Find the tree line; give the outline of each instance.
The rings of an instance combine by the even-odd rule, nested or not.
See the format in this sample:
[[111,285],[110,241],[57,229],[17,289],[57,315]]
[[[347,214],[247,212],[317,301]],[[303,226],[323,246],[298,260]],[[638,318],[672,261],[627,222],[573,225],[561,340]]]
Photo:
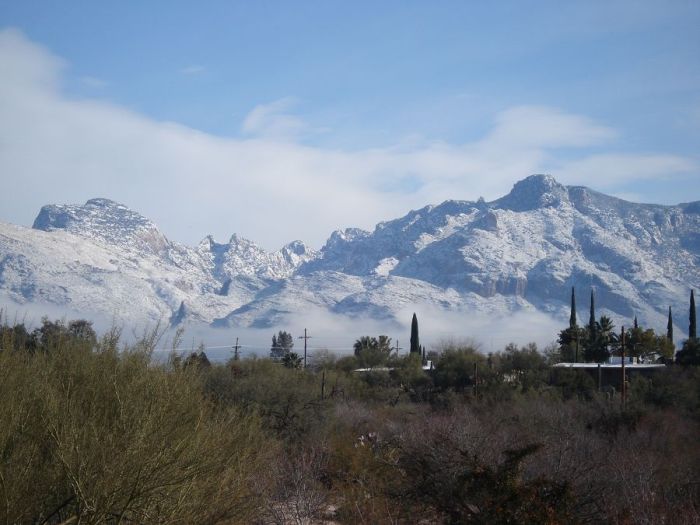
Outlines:
[[569,326],[560,332],[557,340],[562,361],[571,362],[591,362],[598,363],[605,362],[610,356],[624,354],[629,357],[637,357],[650,362],[675,363],[686,365],[700,365],[700,344],[697,339],[694,291],[690,290],[689,319],[689,338],[683,341],[681,349],[676,354],[674,341],[672,309],[668,307],[668,320],[665,334],[658,334],[651,328],[641,327],[635,317],[630,328],[626,331],[623,340],[622,331],[618,333],[612,320],[605,315],[597,319],[595,313],[595,294],[591,289],[589,321],[585,326],[579,326],[577,318],[575,290],[572,286],[571,295],[571,304]]

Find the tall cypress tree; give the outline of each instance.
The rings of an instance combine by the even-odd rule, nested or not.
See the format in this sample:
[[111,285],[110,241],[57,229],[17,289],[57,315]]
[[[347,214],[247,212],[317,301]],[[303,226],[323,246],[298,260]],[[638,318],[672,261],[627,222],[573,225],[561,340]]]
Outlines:
[[591,289],[590,305],[589,328],[589,332],[591,337],[595,336],[596,330],[595,306],[594,303],[594,293]]
[[415,313],[413,315],[411,327],[410,346],[410,354],[416,353],[419,355],[421,354],[421,350],[419,342],[419,334],[417,317]]
[[589,320],[584,341],[584,355],[585,361],[594,361],[598,360],[598,350],[599,344],[598,331],[598,327],[595,316],[595,305],[593,288],[591,289],[590,302],[590,311]]
[[671,306],[669,306],[668,314],[667,333],[667,338],[669,342],[673,343],[673,326],[672,313]]
[[574,329],[577,325],[576,312],[575,293],[575,290],[573,286],[572,285],[571,300],[571,305],[570,324],[570,328]]
[[691,288],[690,302],[689,321],[689,338],[694,339],[697,337],[696,332],[696,313],[694,296],[694,292]]

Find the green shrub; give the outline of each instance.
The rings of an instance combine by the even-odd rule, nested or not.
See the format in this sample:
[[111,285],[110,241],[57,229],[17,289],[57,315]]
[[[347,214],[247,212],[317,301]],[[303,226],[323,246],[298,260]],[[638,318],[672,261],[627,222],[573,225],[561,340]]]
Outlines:
[[201,522],[226,519],[245,523],[255,512],[255,496],[250,486],[267,453],[258,419],[232,408],[223,410],[205,401],[199,378],[185,372],[170,372],[150,364],[147,352],[93,351],[87,346],[47,340],[50,352],[37,354],[0,352],[0,465],[1,493],[0,520],[7,523],[57,523],[71,518],[88,523],[109,523],[123,521],[146,523]]

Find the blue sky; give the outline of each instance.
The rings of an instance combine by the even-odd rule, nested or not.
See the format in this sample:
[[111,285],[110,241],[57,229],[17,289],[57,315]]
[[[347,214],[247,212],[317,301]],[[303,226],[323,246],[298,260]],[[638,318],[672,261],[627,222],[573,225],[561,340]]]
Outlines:
[[17,191],[0,202],[0,220],[29,225],[39,206],[48,202],[79,202],[98,195],[119,200],[155,220],[169,237],[192,244],[209,232],[223,241],[234,231],[272,248],[299,237],[318,247],[333,229],[354,226],[366,228],[420,206],[446,199],[497,198],[530,173],[547,171],[564,183],[585,185],[634,200],[668,203],[700,199],[700,2],[214,2],[0,2],[0,64],[4,69],[0,110],[0,176],[17,182]]

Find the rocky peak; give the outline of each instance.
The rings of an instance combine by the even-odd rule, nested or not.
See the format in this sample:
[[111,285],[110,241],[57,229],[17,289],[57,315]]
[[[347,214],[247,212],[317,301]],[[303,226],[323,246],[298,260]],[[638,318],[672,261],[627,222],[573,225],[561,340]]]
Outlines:
[[287,270],[285,271],[291,272],[297,269],[301,265],[318,257],[318,252],[308,247],[303,241],[295,240],[283,247],[278,253],[280,254],[281,258],[287,266]]
[[296,240],[289,243],[282,248],[282,251],[292,254],[300,256],[307,254],[311,250],[305,245],[304,241]]
[[229,245],[234,246],[250,246],[255,244],[251,241],[245,238],[238,235],[237,233],[233,233],[230,238],[229,241]]
[[357,241],[361,239],[370,237],[370,233],[364,230],[357,228],[348,228],[344,230],[337,230],[332,233],[321,251],[330,251],[337,247],[346,243]]
[[197,249],[201,256],[208,260],[214,275],[224,284],[228,280],[240,277],[256,277],[266,280],[275,280],[285,278],[292,274],[299,265],[316,257],[317,253],[298,240],[289,243],[276,252],[269,252],[253,242],[234,233],[227,244],[219,244],[210,235],[200,242]]
[[547,207],[557,207],[564,202],[568,202],[568,192],[566,187],[559,183],[551,175],[536,174],[538,175],[532,175],[516,183],[509,194],[493,203],[495,207],[507,209],[514,211],[527,211]]
[[211,251],[215,249],[218,245],[212,235],[207,235],[197,246],[197,251]]
[[111,208],[117,208],[127,210],[128,208],[124,205],[110,199],[104,198],[93,198],[86,201],[85,207],[100,208],[108,209]]
[[47,205],[42,207],[33,224],[34,229],[46,231],[64,230],[83,237],[100,240],[115,245],[119,245],[128,249],[133,248],[159,254],[171,244],[151,221],[124,205],[108,199],[100,198],[89,199],[84,205]]

